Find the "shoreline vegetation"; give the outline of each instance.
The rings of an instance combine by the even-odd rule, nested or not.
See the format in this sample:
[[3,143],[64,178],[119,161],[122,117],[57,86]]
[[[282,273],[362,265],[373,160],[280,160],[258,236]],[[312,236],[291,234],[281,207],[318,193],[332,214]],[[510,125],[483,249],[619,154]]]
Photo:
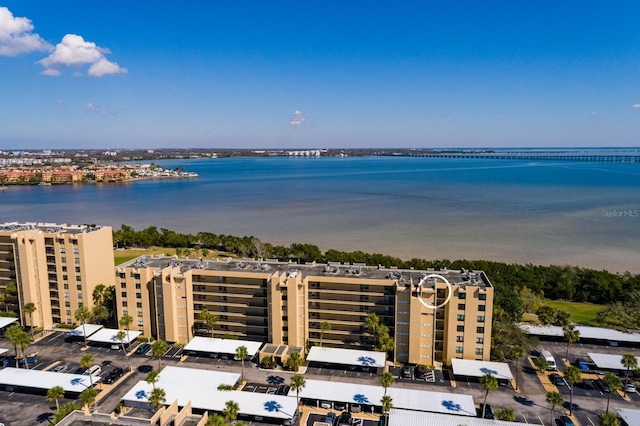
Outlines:
[[273,245],[251,236],[240,237],[202,232],[195,234],[185,234],[152,226],[137,232],[133,227],[123,224],[120,229],[113,231],[115,249],[114,254],[118,264],[142,255],[176,255],[180,257],[231,257],[261,259],[274,259],[296,263],[319,262],[363,263],[369,265],[424,270],[457,269],[482,270],[486,272],[495,289],[494,310],[494,320],[515,323],[528,319],[541,324],[563,325],[569,322],[626,330],[640,330],[640,276],[627,272],[623,274],[572,266],[520,264],[478,260],[438,260],[414,259],[406,260],[378,253],[367,253],[360,251],[346,252],[330,249],[323,252],[314,244],[294,243],[288,246]]

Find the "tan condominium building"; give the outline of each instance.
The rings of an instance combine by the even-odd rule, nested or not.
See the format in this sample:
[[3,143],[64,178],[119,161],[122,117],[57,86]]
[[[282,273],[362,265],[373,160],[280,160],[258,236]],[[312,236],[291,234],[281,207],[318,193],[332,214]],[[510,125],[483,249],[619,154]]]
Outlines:
[[[112,229],[108,227],[43,223],[0,223],[0,290],[4,295],[4,306],[0,302],[0,309],[18,312],[22,324],[49,329],[56,324],[70,324],[75,323],[74,313],[80,306],[93,307],[93,292],[98,283],[110,287],[114,285],[114,264],[112,234]],[[24,306],[32,302],[36,309],[31,315],[24,313]]]
[[[233,336],[237,338],[303,347],[320,344],[333,347],[371,349],[376,344],[374,331],[366,326],[365,319],[369,313],[375,313],[395,341],[394,360],[405,363],[434,364],[456,358],[489,360],[490,350],[493,288],[485,273],[466,271],[424,271],[366,266],[362,264],[300,264],[272,261],[236,260],[201,260],[144,256],[116,267],[116,300],[118,318],[125,314],[135,318],[131,328],[164,340],[185,343],[195,335]],[[208,327],[199,314],[205,309],[218,317],[217,323]],[[330,329],[320,330],[323,322],[329,323]]]

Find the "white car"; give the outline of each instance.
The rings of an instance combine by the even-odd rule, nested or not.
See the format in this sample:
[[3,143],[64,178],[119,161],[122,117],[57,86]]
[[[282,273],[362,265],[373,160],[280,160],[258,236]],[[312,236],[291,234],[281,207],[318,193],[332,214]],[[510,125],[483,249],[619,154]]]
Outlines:
[[331,409],[332,407],[331,403],[327,401],[322,401],[320,405],[320,407],[324,408],[325,409]]
[[116,344],[112,344],[110,347],[111,350],[117,350],[121,349],[120,345]]
[[638,390],[637,389],[634,383],[630,381],[626,381],[624,384],[625,388],[625,392],[630,393],[634,393]]

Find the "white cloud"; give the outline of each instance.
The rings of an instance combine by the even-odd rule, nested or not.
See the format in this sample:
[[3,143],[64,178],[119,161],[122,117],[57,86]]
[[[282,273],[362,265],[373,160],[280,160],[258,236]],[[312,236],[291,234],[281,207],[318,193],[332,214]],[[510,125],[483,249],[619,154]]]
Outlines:
[[35,51],[48,51],[53,47],[37,34],[32,33],[34,27],[30,19],[23,17],[15,17],[9,9],[5,7],[0,7],[0,56],[15,56],[24,53]]
[[640,103],[635,103],[637,104],[633,104],[632,107],[633,108],[640,108]]
[[46,68],[41,74],[53,76],[60,76],[60,68],[69,67],[76,67],[91,64],[88,74],[92,76],[98,77],[109,74],[127,73],[126,69],[121,67],[117,64],[109,61],[105,58],[105,54],[111,53],[108,49],[102,48],[91,42],[85,41],[82,36],[72,34],[68,34],[63,37],[62,41],[55,46],[55,50],[48,56],[38,62]]
[[83,110],[88,113],[94,113],[98,111],[98,107],[92,103],[91,102],[87,102],[87,103],[83,105]]
[[289,122],[290,125],[295,126],[301,125],[305,122],[306,118],[306,116],[302,111],[298,110],[297,110],[293,113],[292,117]]

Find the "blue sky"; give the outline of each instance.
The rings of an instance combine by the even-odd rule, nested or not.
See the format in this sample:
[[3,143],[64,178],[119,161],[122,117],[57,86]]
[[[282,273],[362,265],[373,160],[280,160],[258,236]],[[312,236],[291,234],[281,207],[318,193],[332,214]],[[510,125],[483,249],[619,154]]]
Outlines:
[[546,1],[369,2],[305,1],[120,1],[98,2],[26,0],[0,1],[0,149],[33,148],[122,148],[203,147],[207,148],[462,147],[640,146],[640,32],[638,28],[640,2]]

